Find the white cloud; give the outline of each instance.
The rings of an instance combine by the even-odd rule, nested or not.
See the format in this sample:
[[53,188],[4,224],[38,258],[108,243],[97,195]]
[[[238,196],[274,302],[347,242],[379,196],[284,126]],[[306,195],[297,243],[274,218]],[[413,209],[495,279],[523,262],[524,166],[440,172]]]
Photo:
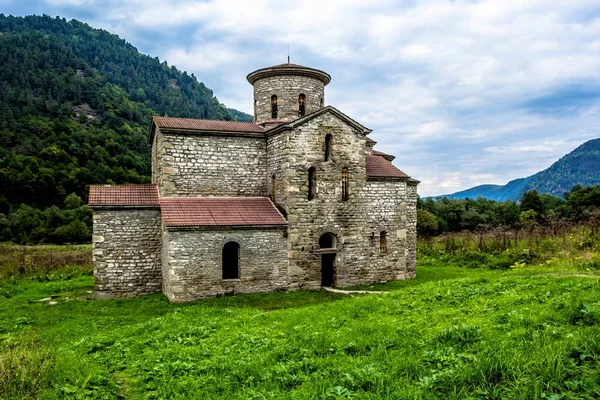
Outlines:
[[423,181],[418,191],[423,195],[445,193],[484,183],[501,183],[536,172],[584,141],[600,135],[600,96],[578,99],[577,90],[570,94],[568,89],[578,85],[592,90],[600,91],[600,3],[596,0],[585,0],[556,2],[544,0],[471,0],[375,1],[309,0],[300,2],[216,0],[199,1],[185,0],[49,0],[30,12],[56,14],[65,11],[68,17],[78,17],[78,12],[86,22],[119,34],[143,51],[195,74],[228,106],[252,112],[252,92],[244,76],[253,69],[284,61],[290,45],[292,61],[326,70],[334,77],[327,91],[326,101],[374,130],[372,136],[381,150],[397,154],[397,166]]

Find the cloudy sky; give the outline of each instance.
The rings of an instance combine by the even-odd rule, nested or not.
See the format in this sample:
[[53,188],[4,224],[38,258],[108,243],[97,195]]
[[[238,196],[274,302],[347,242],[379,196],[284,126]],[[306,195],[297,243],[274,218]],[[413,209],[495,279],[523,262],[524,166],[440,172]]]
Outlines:
[[587,140],[600,137],[600,0],[494,0],[484,1],[404,0],[322,0],[318,1],[228,0],[0,0],[0,13],[16,15],[43,14],[78,19],[121,36],[145,54],[156,56],[196,76],[214,91],[221,103],[252,114],[252,91],[244,76],[256,68],[286,62],[289,45],[292,62],[325,70],[332,75],[332,82],[326,89],[326,101],[370,128],[379,150],[397,155],[395,165],[423,182],[418,189],[422,196],[449,193],[483,183],[502,183],[537,172]]

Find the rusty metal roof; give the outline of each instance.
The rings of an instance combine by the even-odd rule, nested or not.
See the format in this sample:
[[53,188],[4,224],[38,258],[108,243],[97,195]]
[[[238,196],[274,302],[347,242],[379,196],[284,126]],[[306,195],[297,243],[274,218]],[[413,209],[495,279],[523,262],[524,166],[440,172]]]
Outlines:
[[126,185],[119,185],[115,186],[107,185],[90,185],[89,199],[88,203],[92,206],[131,206],[158,207],[159,205],[157,185],[152,184],[130,184]]
[[266,130],[261,126],[252,122],[225,121],[215,120],[209,120],[182,118],[165,117],[153,116],[153,121],[159,128],[166,129],[175,129],[195,131],[207,131],[230,132],[239,132],[262,133]]
[[288,75],[296,75],[312,77],[321,80],[326,86],[331,80],[331,76],[325,72],[321,70],[291,63],[285,63],[259,69],[247,75],[247,79],[252,86],[258,79],[271,76]]
[[166,226],[175,227],[208,226],[275,226],[288,224],[269,199],[264,197],[166,197],[160,199],[162,218]]
[[374,178],[389,178],[410,179],[410,177],[392,164],[391,162],[387,160],[383,157],[378,155],[366,155],[366,173],[367,177]]

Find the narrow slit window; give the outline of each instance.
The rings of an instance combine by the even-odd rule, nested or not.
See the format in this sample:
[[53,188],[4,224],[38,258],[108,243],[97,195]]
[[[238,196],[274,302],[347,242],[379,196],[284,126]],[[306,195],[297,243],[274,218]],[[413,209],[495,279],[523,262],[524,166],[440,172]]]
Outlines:
[[332,136],[331,134],[327,134],[325,138],[325,150],[324,161],[330,161],[331,155],[331,148]]
[[305,96],[304,94],[300,94],[298,100],[298,116],[301,117],[305,115]]
[[342,170],[342,201],[347,201],[349,198],[349,183],[348,172],[348,168],[344,167]]
[[238,243],[234,242],[228,242],[223,246],[222,255],[222,275],[223,279],[239,279],[239,259],[240,247]]
[[307,195],[308,200],[311,200],[315,198],[316,190],[316,171],[314,167],[311,167],[308,171],[308,197]]
[[271,100],[271,118],[276,119],[278,118],[278,108],[277,97],[276,95],[272,95]]
[[322,108],[324,105],[324,100],[321,96],[320,101],[320,107]]
[[271,200],[275,201],[276,185],[276,177],[274,173],[271,178]]
[[387,236],[386,231],[381,231],[380,234],[380,253],[383,254],[387,253]]

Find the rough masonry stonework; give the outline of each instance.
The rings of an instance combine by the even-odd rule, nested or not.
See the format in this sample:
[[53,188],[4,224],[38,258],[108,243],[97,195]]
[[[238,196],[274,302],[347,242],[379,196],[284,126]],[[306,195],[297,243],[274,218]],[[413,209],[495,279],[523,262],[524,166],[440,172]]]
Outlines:
[[94,210],[94,265],[96,298],[126,297],[161,291],[173,302],[193,301],[202,297],[330,286],[340,287],[411,278],[416,274],[416,207],[418,182],[391,164],[394,157],[374,150],[375,141],[369,138],[370,130],[335,108],[324,105],[325,87],[332,77],[322,71],[293,64],[284,64],[255,70],[246,77],[254,88],[254,123],[155,117],[150,128],[149,141],[152,157],[152,185],[95,186],[90,189],[90,203]]

